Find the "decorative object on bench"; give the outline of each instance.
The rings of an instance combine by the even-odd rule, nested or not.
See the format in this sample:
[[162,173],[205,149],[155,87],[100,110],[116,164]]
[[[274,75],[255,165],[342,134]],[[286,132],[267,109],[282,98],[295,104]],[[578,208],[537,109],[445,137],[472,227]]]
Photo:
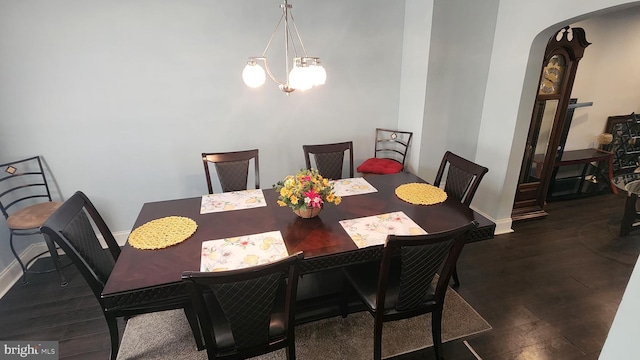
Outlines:
[[638,169],[640,165],[640,136],[640,114],[632,113],[628,115],[617,115],[608,117],[605,131],[612,136],[611,142],[602,146],[602,149],[613,153],[613,171],[615,176],[623,174],[632,173]]

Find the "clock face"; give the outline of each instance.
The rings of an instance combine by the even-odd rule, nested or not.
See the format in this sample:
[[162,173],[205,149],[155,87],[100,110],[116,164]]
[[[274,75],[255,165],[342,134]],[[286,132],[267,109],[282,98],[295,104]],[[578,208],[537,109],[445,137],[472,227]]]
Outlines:
[[565,66],[565,62],[563,57],[559,55],[554,55],[543,69],[542,73],[542,77],[540,83],[539,94],[545,95],[558,94],[561,88]]

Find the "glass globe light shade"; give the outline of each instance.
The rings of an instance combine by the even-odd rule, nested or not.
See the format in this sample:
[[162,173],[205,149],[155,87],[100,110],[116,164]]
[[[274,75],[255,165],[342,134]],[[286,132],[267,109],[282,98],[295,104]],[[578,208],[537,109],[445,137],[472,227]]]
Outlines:
[[261,66],[254,62],[253,63],[249,62],[245,67],[242,73],[243,80],[246,85],[252,88],[256,88],[261,86],[265,83],[266,77],[265,71]]
[[294,88],[294,89],[303,91],[311,88],[312,84],[309,78],[308,67],[302,67],[294,66],[291,71],[289,75],[289,83],[290,87]]
[[312,70],[313,74],[312,79],[313,77],[313,85],[321,85],[325,84],[326,80],[326,75],[327,77],[326,71],[322,65],[314,65],[309,68]]

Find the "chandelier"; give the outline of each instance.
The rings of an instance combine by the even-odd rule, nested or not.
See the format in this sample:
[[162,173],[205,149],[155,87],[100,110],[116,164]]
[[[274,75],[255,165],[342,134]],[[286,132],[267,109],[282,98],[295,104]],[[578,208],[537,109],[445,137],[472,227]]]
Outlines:
[[[284,3],[280,5],[282,12],[281,17],[271,35],[265,49],[260,57],[250,57],[249,60],[242,73],[243,80],[247,86],[254,88],[262,86],[266,81],[265,69],[270,78],[279,85],[280,90],[288,94],[296,90],[306,90],[311,88],[311,87],[324,84],[326,80],[326,72],[320,62],[319,58],[308,56],[297,28],[291,11],[292,5],[288,4],[288,0],[284,0]],[[275,35],[284,19],[285,57],[285,81],[279,81],[273,74],[269,67],[266,53]],[[301,56],[298,55],[298,46],[296,46],[296,38],[301,52]],[[293,57],[290,62],[290,51],[293,51]],[[264,63],[264,68],[259,63]]]

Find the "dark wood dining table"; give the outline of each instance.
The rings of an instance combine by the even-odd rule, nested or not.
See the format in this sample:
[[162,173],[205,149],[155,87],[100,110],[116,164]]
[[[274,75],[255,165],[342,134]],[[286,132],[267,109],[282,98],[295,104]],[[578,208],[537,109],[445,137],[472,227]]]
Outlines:
[[[114,306],[121,302],[137,301],[141,304],[161,298],[186,297],[186,292],[181,282],[181,272],[188,270],[198,271],[200,267],[202,241],[280,230],[289,254],[304,251],[304,258],[301,267],[301,274],[331,273],[327,282],[335,289],[335,270],[351,264],[379,259],[382,253],[382,246],[375,246],[359,249],[338,221],[399,211],[403,212],[427,232],[437,232],[461,226],[475,219],[480,225],[470,235],[468,241],[475,241],[492,238],[496,224],[451,197],[439,204],[427,206],[410,204],[395,196],[395,188],[402,184],[426,181],[410,173],[366,176],[366,181],[376,188],[378,192],[343,197],[340,205],[326,205],[317,217],[310,219],[299,218],[290,208],[277,205],[277,193],[272,189],[263,189],[266,206],[240,210],[200,214],[201,197],[145,203],[134,225],[134,229],[152,220],[168,216],[184,216],[195,220],[198,226],[196,232],[184,242],[163,249],[153,250],[140,250],[125,244],[105,287],[102,295],[106,302]],[[302,281],[300,287],[304,291],[306,285]],[[311,287],[317,293],[316,284]]]

